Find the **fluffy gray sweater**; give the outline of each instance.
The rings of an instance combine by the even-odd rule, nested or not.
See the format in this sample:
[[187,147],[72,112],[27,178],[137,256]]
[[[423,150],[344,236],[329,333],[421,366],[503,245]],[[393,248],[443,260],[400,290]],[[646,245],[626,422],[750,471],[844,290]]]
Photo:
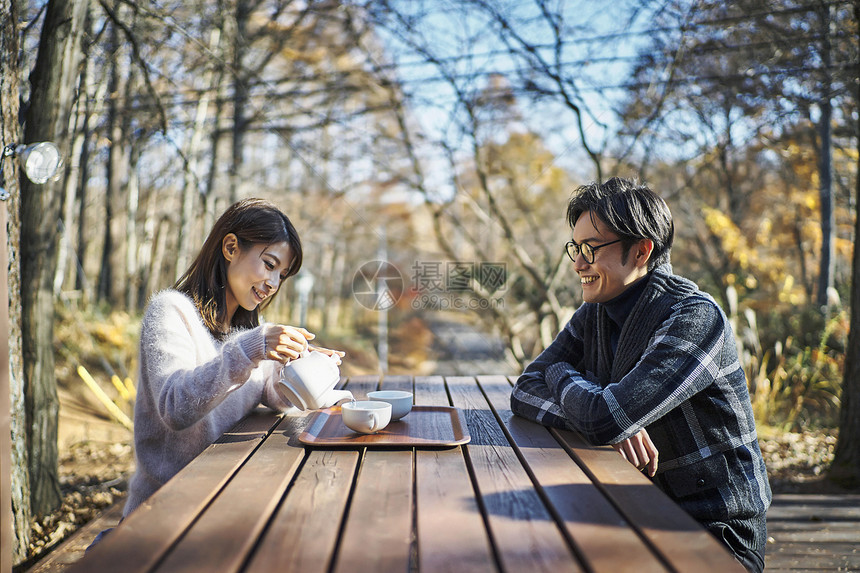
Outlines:
[[209,332],[191,299],[176,290],[165,290],[154,295],[149,302],[141,327],[137,389],[134,423],[136,472],[131,481],[123,515],[128,515],[201,452],[261,403],[277,411],[283,411],[291,406],[281,399],[274,386],[278,379],[280,363],[264,359],[264,326],[236,332],[220,343]]

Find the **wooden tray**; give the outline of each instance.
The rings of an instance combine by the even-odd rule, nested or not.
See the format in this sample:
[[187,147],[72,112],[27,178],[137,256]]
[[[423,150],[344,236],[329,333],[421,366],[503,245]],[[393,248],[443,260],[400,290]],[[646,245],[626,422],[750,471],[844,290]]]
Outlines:
[[347,447],[366,446],[413,447],[453,446],[468,443],[471,439],[462,412],[454,407],[414,405],[409,414],[397,421],[392,422],[382,430],[374,434],[360,434],[350,429],[343,423],[340,405],[322,410],[316,413],[305,430],[299,436],[299,441],[310,446]]

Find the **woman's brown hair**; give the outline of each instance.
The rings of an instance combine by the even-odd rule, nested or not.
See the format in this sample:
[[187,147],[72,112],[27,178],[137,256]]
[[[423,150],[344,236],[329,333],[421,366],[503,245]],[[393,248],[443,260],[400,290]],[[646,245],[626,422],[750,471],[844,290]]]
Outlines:
[[251,311],[238,307],[229,326],[225,329],[226,307],[227,264],[222,252],[222,242],[225,236],[231,233],[236,235],[240,249],[245,250],[256,244],[269,245],[285,241],[289,244],[292,258],[285,277],[294,276],[302,266],[302,247],[298,234],[288,217],[270,202],[261,199],[249,198],[235,203],[224,212],[214,225],[196,258],[174,286],[175,289],[185,293],[192,298],[210,332],[218,339],[222,339],[233,328],[252,328],[259,325],[259,309],[267,306],[273,297],[267,297],[260,306]]

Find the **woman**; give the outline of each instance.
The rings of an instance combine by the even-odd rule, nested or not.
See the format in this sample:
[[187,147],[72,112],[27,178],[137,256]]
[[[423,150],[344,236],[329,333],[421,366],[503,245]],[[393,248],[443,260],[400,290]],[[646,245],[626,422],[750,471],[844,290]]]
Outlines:
[[[130,483],[128,499],[123,514],[128,515],[178,471],[261,403],[280,412],[290,407],[275,390],[281,366],[300,355],[315,336],[302,328],[273,324],[259,324],[259,310],[267,306],[284,280],[298,272],[302,263],[302,247],[297,233],[287,216],[267,201],[249,198],[232,205],[215,224],[196,259],[174,287],[155,294],[149,302],[141,327],[138,387],[135,415],[136,472]],[[341,360],[342,352],[318,349]]]

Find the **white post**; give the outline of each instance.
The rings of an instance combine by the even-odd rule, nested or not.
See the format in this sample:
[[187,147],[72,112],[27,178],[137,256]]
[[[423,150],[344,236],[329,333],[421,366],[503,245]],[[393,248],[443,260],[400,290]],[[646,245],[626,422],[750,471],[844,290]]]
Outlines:
[[[383,301],[388,289],[386,278],[378,275],[377,280],[378,333],[378,355],[380,372],[383,374],[387,373],[388,367],[388,304]],[[387,241],[385,227],[380,227],[379,232],[379,243],[378,258],[383,265],[387,263]]]
[[309,302],[309,295],[313,288],[315,278],[310,272],[300,271],[296,279],[295,287],[299,298],[300,315],[299,326],[305,328],[307,324],[307,313]]

